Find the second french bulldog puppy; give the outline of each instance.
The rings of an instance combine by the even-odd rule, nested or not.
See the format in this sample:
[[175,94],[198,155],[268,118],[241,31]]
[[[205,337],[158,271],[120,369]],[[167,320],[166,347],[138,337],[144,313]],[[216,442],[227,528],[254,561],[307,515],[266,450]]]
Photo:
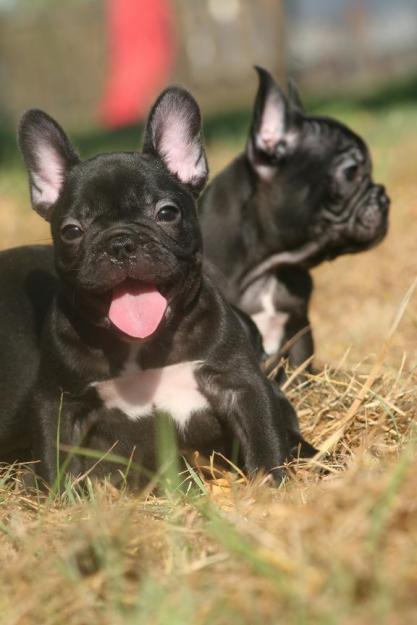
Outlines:
[[[40,363],[35,379],[15,421],[0,413],[2,437],[7,440],[8,428],[13,428],[14,439],[26,439],[28,424],[32,427],[29,443],[33,458],[41,460],[38,472],[49,485],[55,482],[59,467],[58,456],[70,473],[78,475],[94,464],[93,460],[57,452],[57,442],[66,449],[75,445],[132,458],[135,463],[150,471],[156,469],[155,415],[163,413],[174,422],[180,448],[229,451],[237,440],[242,466],[249,474],[261,469],[281,480],[283,463],[297,445],[309,456],[316,451],[300,436],[295,412],[281,391],[263,375],[240,318],[202,269],[202,245],[195,200],[209,173],[200,134],[200,111],[190,93],[178,88],[169,88],[157,99],[147,123],[143,153],[112,153],[81,161],[61,127],[45,113],[34,109],[24,114],[19,131],[20,147],[28,170],[33,208],[51,224],[57,281],[39,341]],[[25,344],[0,364],[24,375]],[[12,407],[22,401],[16,383],[10,390],[5,404]],[[95,473],[108,473],[113,467],[104,462],[98,464]],[[29,263],[37,248],[24,248]],[[11,330],[19,322],[14,318]],[[31,343],[30,353],[37,353]]]
[[308,269],[342,254],[355,253],[369,249],[381,241],[387,232],[389,200],[383,186],[373,182],[371,158],[366,143],[347,127],[334,119],[309,115],[304,112],[298,95],[292,86],[287,97],[266,70],[257,67],[259,82],[251,128],[245,152],[240,155],[211,182],[201,199],[201,217],[205,254],[218,271],[217,279],[228,299],[252,317],[261,332],[266,354],[274,354],[287,342],[299,335],[289,350],[289,361],[294,368],[313,355],[313,339],[308,317],[309,302],[313,284]]

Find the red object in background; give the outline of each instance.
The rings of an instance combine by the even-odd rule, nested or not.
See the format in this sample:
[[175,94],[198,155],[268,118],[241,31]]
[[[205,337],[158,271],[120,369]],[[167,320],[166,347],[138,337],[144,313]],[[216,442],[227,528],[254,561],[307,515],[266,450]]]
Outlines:
[[173,23],[169,0],[107,0],[107,29],[109,65],[106,88],[100,106],[99,116],[101,121],[108,127],[116,127],[131,124],[143,118],[148,111],[150,105],[160,89],[165,86],[170,74],[174,57],[174,44]]

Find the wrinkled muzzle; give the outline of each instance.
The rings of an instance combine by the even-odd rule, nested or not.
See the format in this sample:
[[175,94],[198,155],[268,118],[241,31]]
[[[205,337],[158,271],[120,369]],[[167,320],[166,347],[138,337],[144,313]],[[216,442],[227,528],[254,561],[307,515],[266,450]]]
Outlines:
[[374,245],[383,239],[387,231],[390,200],[382,185],[372,185],[364,196],[363,195],[353,208],[352,216],[349,221],[348,236],[351,242],[360,246],[369,246]]
[[83,249],[79,251],[77,261],[77,272],[76,281],[79,287],[99,293],[112,289],[127,279],[136,280],[150,284],[156,284],[162,287],[171,285],[180,279],[184,264],[184,251],[178,243],[161,232],[156,233],[152,227],[121,224],[92,233],[83,243]]
[[83,309],[90,311],[95,318],[100,318],[103,326],[115,328],[127,336],[137,339],[146,339],[154,334],[174,308],[187,302],[193,293],[194,284],[198,282],[201,270],[195,245],[187,250],[175,240],[150,225],[134,224],[119,224],[106,228],[99,228],[94,232],[90,231],[72,262],[63,266],[63,273],[72,293],[71,301],[83,302]]

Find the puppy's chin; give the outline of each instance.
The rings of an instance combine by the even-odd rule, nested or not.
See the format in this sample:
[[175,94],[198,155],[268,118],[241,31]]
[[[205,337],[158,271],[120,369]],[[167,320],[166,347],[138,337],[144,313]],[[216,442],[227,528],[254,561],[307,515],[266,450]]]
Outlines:
[[319,264],[324,261],[330,261],[344,255],[355,254],[369,250],[376,246],[385,238],[388,228],[388,223],[381,225],[377,232],[363,232],[361,237],[350,238],[346,238],[345,242],[333,247],[324,250],[309,260],[307,268],[311,268]]
[[353,240],[352,245],[355,249],[353,250],[360,252],[371,248],[377,245],[385,238],[388,228],[388,223],[383,223],[377,229],[373,230],[360,230],[355,233],[355,237]]

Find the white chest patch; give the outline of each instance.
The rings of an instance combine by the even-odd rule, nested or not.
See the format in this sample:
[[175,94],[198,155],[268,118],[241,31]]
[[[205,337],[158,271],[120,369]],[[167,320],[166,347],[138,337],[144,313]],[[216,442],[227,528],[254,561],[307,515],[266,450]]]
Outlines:
[[167,366],[162,368],[142,370],[131,362],[127,366],[124,374],[117,378],[103,382],[94,383],[95,388],[107,408],[116,408],[123,412],[129,419],[134,420],[147,416],[151,416],[154,411],[163,411],[169,413],[180,428],[184,428],[193,413],[208,406],[208,402],[198,388],[194,373],[201,363],[197,361],[191,361]]
[[286,313],[276,311],[273,304],[273,293],[274,285],[272,281],[268,285],[268,287],[262,294],[260,298],[263,310],[262,311],[252,315],[252,319],[257,326],[262,336],[264,348],[268,355],[273,355],[281,348],[285,330],[285,325],[288,319],[289,315]]

